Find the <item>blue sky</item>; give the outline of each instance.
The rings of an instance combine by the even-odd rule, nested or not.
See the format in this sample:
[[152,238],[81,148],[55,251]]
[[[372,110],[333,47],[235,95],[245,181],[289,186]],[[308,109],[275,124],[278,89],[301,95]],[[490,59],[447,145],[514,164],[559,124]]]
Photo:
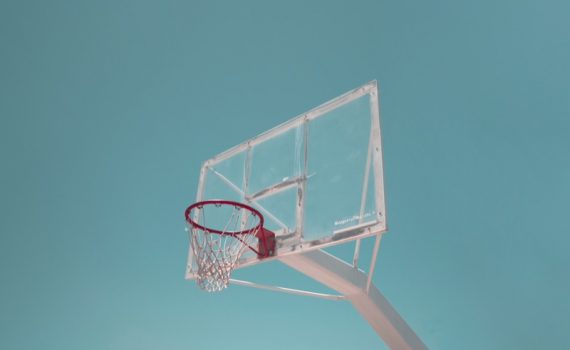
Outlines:
[[[389,226],[374,277],[378,286],[431,349],[514,349],[567,348],[570,307],[568,199],[570,195],[570,64],[568,1],[296,1],[278,2],[245,0],[240,2],[196,1],[0,1],[0,211],[0,348],[11,349],[326,349],[379,348],[381,341],[349,304],[233,287],[221,294],[208,295],[183,279],[187,247],[182,212],[194,197],[202,160],[363,83],[377,78],[380,84]],[[242,276],[293,287],[314,288],[316,284],[274,262],[243,272]],[[347,254],[351,246],[336,252]]]

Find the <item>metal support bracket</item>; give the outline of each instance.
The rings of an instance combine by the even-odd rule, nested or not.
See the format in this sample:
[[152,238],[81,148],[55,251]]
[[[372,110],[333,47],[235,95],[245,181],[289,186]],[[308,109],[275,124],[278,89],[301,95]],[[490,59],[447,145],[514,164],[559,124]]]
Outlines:
[[337,301],[346,299],[346,297],[342,295],[338,295],[322,293],[302,290],[276,286],[265,285],[247,281],[235,279],[230,279],[230,283],[236,285],[244,286],[254,288],[290,294],[320,298],[324,299]]

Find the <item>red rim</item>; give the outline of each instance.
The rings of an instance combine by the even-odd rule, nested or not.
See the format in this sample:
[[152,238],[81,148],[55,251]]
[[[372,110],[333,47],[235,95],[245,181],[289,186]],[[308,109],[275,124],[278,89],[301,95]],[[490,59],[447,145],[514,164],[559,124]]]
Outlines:
[[[255,232],[263,228],[264,219],[260,212],[254,208],[248,205],[238,202],[226,200],[209,200],[197,202],[188,207],[185,212],[186,221],[195,228],[212,233],[223,235],[236,235],[247,234]],[[191,213],[193,209],[200,207],[206,206],[209,205],[229,205],[245,209],[249,211],[259,218],[259,224],[247,230],[234,232],[225,232],[218,230],[205,227],[199,224],[191,219]]]

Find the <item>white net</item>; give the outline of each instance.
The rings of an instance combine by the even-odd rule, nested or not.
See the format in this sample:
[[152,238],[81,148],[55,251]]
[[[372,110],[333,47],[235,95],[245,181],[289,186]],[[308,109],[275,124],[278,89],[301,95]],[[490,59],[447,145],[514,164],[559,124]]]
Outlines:
[[241,255],[248,249],[256,250],[258,241],[257,234],[261,228],[260,219],[255,212],[235,205],[211,203],[197,206],[189,213],[193,222],[188,222],[189,228],[191,245],[195,258],[195,262],[197,266],[196,279],[198,286],[205,291],[212,292],[220,291],[228,287],[232,271],[236,266]]

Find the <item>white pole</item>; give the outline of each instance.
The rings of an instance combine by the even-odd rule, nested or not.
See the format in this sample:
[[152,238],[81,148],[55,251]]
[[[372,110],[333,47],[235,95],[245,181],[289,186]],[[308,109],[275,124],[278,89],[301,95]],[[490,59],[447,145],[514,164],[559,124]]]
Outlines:
[[393,350],[423,350],[427,348],[420,339],[376,287],[372,284],[367,294],[366,287],[368,279],[366,275],[349,264],[321,250],[317,250],[301,254],[286,256],[282,257],[280,261],[344,295],[353,305],[360,314],[364,317],[383,340],[388,347]]

